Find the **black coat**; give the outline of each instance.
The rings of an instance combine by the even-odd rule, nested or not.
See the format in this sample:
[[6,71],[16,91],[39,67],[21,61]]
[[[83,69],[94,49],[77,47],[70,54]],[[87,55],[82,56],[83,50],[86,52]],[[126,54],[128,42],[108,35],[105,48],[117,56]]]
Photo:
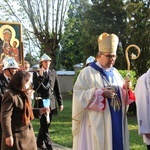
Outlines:
[[[51,110],[55,110],[57,107],[57,103],[59,107],[60,106],[63,105],[63,101],[60,87],[58,79],[58,77],[55,70],[49,70],[47,75],[40,76],[38,72],[34,72],[33,75],[33,84],[35,92],[35,99],[39,97],[40,100],[43,99],[50,98],[51,104],[50,106]],[[38,101],[38,106],[36,107],[43,107],[42,101]]]
[[0,100],[2,100],[2,97],[8,87],[8,82],[3,73],[0,73]]
[[[1,106],[2,98],[4,94],[8,88],[8,82],[3,73],[0,73],[0,113],[1,111]],[[0,120],[1,122],[1,118]]]

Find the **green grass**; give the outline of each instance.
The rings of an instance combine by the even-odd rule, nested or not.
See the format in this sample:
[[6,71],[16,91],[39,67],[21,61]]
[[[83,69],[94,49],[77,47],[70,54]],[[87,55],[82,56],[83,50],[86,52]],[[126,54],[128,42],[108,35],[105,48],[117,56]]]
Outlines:
[[143,140],[142,135],[141,137],[138,133],[138,128],[136,116],[132,116],[128,115],[128,125],[129,129],[130,141],[130,150],[146,150],[146,146],[143,142]]
[[[71,130],[72,122],[71,124],[72,118],[71,120],[72,112],[72,102],[71,98],[65,98],[64,101],[64,110],[57,115],[53,116],[52,123],[50,128],[50,132],[51,138],[53,142],[70,148],[72,147],[72,134]],[[130,150],[146,150],[146,146],[147,145],[143,144],[143,140],[141,136],[139,135],[138,134],[138,129],[136,117],[137,116],[129,115],[128,116],[129,131],[130,137]],[[39,134],[38,133],[39,125],[39,121],[40,120],[36,119],[33,122],[32,121],[35,132],[35,135]]]
[[[72,123],[71,124],[72,118],[72,102],[71,98],[67,99],[64,99],[64,110],[62,112],[58,112],[58,115],[54,115],[52,121],[50,129],[50,135],[53,142],[64,146],[69,147],[71,148],[72,146],[72,133],[71,129]],[[35,134],[36,136],[38,133],[39,125],[39,121],[38,119],[34,119],[34,121],[32,123],[34,128]]]

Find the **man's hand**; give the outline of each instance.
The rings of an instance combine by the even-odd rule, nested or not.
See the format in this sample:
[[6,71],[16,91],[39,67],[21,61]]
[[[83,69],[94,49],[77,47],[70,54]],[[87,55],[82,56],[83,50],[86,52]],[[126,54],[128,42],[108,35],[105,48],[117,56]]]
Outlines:
[[132,83],[131,83],[130,79],[125,79],[124,84],[125,89],[130,89],[132,87]]
[[60,107],[59,105],[59,110],[62,111],[64,107],[62,104]]
[[104,97],[109,98],[114,98],[115,94],[116,93],[112,90],[107,88],[103,88],[104,93]]

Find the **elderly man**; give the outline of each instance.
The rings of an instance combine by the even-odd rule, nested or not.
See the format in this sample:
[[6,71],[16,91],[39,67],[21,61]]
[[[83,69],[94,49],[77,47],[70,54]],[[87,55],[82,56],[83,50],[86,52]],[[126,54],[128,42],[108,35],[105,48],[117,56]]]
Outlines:
[[130,89],[130,83],[129,79],[124,80],[117,70],[117,69],[113,67],[115,63],[117,57],[116,53],[118,44],[118,37],[114,34],[102,33],[98,39],[98,43],[99,51],[96,58],[96,61],[92,63],[88,66],[82,69],[77,79],[73,89],[73,101],[72,116],[73,120],[72,124],[73,136],[73,150],[129,150],[129,141],[127,124],[126,117],[126,112],[128,104],[135,100],[134,95]]

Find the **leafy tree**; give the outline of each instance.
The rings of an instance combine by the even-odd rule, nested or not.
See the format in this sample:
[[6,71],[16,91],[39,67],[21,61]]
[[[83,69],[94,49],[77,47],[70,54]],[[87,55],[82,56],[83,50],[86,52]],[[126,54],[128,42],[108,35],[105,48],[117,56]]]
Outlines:
[[69,0],[17,0],[12,2],[11,0],[3,0],[5,1],[1,1],[1,11],[3,11],[5,15],[5,21],[15,21],[20,22],[23,24],[24,32],[25,30],[27,36],[26,37],[31,40],[33,45],[41,50],[39,55],[46,53],[50,55],[53,60],[53,66],[57,65],[56,64],[56,58],[59,46],[59,43],[62,37],[62,33],[64,20],[66,13],[67,7],[69,4]]
[[[68,61],[68,63],[64,63],[65,65],[69,64],[71,67],[73,64],[73,62],[77,62],[74,60],[78,60],[78,62],[84,62],[86,58],[90,55],[95,56],[98,50],[97,41],[99,35],[103,32],[114,33],[118,35],[120,41],[117,53],[119,57],[117,59],[115,66],[119,69],[127,69],[127,65],[126,60],[124,54],[127,47],[131,44],[135,44],[139,46],[142,52],[139,58],[134,61],[130,60],[131,62],[131,69],[136,71],[137,76],[145,72],[149,66],[150,61],[146,61],[149,57],[149,43],[150,19],[149,1],[143,0],[135,0],[123,2],[123,0],[91,0],[90,6],[86,7],[81,5],[83,7],[78,7],[75,9],[70,9],[69,12],[71,14],[66,22],[65,32],[63,36],[64,41],[65,45],[62,48],[62,54],[67,55],[66,59],[63,59],[65,62],[69,57],[71,61]],[[129,57],[133,51],[136,55],[136,49],[132,48],[129,52]],[[78,59],[76,54],[74,55],[75,50],[78,50]],[[78,19],[76,21],[77,15]]]
[[[98,49],[97,40],[99,35],[104,32],[113,33],[117,34],[121,40],[122,39],[123,39],[122,35],[126,30],[126,14],[123,8],[124,4],[123,4],[122,0],[115,0],[115,2],[110,0],[106,0],[102,1],[97,0],[95,1],[90,1],[93,3],[83,3],[78,6],[77,3],[73,4],[74,8],[70,7],[69,12],[68,20],[67,20],[65,25],[66,25],[62,46],[63,44],[62,50],[63,56],[67,55],[68,59],[63,59],[63,61],[67,61],[69,62],[71,67],[75,62],[85,62],[86,58],[87,58],[91,55],[96,56]],[[122,46],[123,41],[120,45],[118,52],[119,56],[120,56],[118,62],[116,62],[116,65],[120,67],[124,66],[125,62],[119,60],[123,60],[124,52]],[[78,57],[77,57],[76,53],[77,51],[78,53]],[[75,53],[75,55],[72,54]]]
[[84,0],[82,1],[78,1],[72,2],[69,8],[68,13],[68,18],[65,23],[65,31],[63,35],[62,42],[61,40],[62,49],[60,55],[62,67],[64,69],[73,70],[73,65],[83,62],[84,54],[83,45],[81,45],[83,24],[84,17],[83,19],[83,14],[85,10],[88,6],[86,1]]
[[39,64],[39,60],[38,57],[34,56],[31,55],[31,53],[27,53],[25,57],[25,60],[29,62],[31,66],[37,64]]
[[139,76],[145,72],[147,71],[147,70],[150,66],[150,44],[150,5],[150,1],[144,0],[133,0],[131,1],[129,0],[124,7],[127,13],[128,19],[127,33],[128,33],[127,43],[130,44],[134,43],[135,44],[139,46],[141,50],[141,54],[140,57],[136,61],[132,62],[132,65],[134,69],[138,73],[135,73]]
[[122,0],[113,0],[115,1],[109,0],[105,0],[101,1],[99,0],[95,0],[91,2],[93,2],[92,9],[87,11],[85,14],[86,21],[84,26],[85,28],[91,36],[91,43],[93,48],[92,49],[97,53],[98,51],[97,40],[100,34],[104,32],[111,33],[118,35],[120,42],[117,53],[119,57],[118,57],[115,66],[116,64],[117,68],[125,69],[125,61],[123,61],[124,53],[124,45],[123,36],[125,32],[126,34],[126,23],[127,25],[126,16],[127,16],[126,13],[123,8],[124,4]]

